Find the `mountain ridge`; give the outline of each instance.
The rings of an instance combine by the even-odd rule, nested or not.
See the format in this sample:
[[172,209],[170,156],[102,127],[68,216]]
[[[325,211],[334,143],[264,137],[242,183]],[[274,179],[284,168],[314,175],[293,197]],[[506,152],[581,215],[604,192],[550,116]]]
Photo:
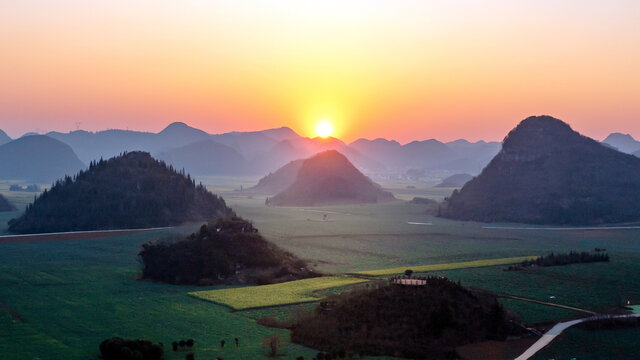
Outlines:
[[440,216],[457,219],[490,222],[517,222],[521,223],[587,225],[633,221],[640,219],[640,159],[610,148],[573,130],[568,124],[549,116],[534,116],[524,120],[509,133],[503,142],[502,149],[477,177],[465,184],[460,191],[455,191],[440,207]]
[[66,175],[73,174],[85,167],[70,146],[60,141],[44,135],[28,135],[0,145],[0,167],[3,179],[22,180],[27,182],[44,183],[50,183]]
[[304,160],[301,165],[294,182],[284,190],[267,200],[267,205],[282,206],[311,206],[337,204],[375,203],[395,199],[392,194],[383,190],[380,186],[364,175],[342,154],[335,150],[327,150]]

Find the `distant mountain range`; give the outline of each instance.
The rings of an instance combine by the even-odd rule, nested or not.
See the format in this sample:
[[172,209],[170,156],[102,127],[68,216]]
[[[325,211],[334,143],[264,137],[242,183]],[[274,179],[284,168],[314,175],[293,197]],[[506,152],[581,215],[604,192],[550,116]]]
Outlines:
[[259,180],[258,184],[248,189],[247,191],[257,193],[269,195],[273,195],[281,192],[294,183],[300,168],[305,160],[302,159],[291,161],[291,162],[272,173],[270,173]]
[[[196,175],[246,175],[255,176],[273,172],[292,161],[305,158],[326,150],[336,150],[345,155],[354,165],[367,174],[392,174],[396,176],[405,176],[418,180],[434,172],[442,174],[467,173],[477,175],[501,149],[501,142],[472,142],[462,139],[445,143],[434,139],[415,141],[402,145],[396,141],[377,138],[373,140],[359,139],[349,144],[335,138],[305,138],[286,127],[250,132],[234,132],[212,135],[181,122],[174,122],[158,133],[123,130],[110,130],[95,132],[79,130],[67,133],[49,132],[47,136],[68,145],[83,163],[87,164],[94,160],[105,159],[118,155],[125,151],[145,151],[175,167]],[[613,133],[602,142],[626,152],[640,151],[640,143],[628,135]],[[49,182],[60,176],[58,172],[47,172],[43,169],[39,177],[41,182]],[[13,141],[0,130],[0,145]],[[14,153],[10,157],[16,163],[21,156]],[[0,178],[6,179],[9,173],[1,172]]]
[[[301,164],[293,183],[267,201],[267,205],[282,206],[312,206],[338,204],[349,204],[374,203],[394,200],[394,195],[384,190],[377,184],[364,175],[353,166],[346,157],[335,150],[327,150],[304,160]],[[286,166],[292,167],[297,166],[295,162]]]
[[[432,139],[401,145],[397,141],[381,139],[372,140],[360,139],[349,144],[335,138],[310,138],[302,137],[287,127],[253,132],[232,132],[223,134],[211,135],[182,123],[173,123],[159,133],[153,133],[119,130],[110,130],[93,133],[84,131],[74,131],[67,134],[52,132],[47,135],[69,144],[84,162],[114,156],[124,151],[140,150],[149,152],[178,168],[184,168],[195,175],[258,175],[274,171],[291,161],[307,157],[326,150],[336,150],[345,155],[353,164],[367,172],[385,172],[402,173],[410,169],[441,170],[455,172],[478,173],[500,149],[500,143],[482,141],[473,143],[463,140],[445,143]],[[224,162],[228,162],[227,155],[234,165],[220,166]],[[197,158],[207,158],[199,163]]]
[[603,140],[602,143],[609,145],[618,150],[625,153],[631,154],[640,151],[640,141],[635,140],[632,136],[628,134],[616,133],[612,133]]
[[414,141],[405,145],[401,145],[397,142],[378,138],[374,140],[360,139],[350,144],[351,147],[382,163],[390,170],[394,172],[403,172],[409,169],[442,170],[453,172],[461,172],[478,173],[500,149],[500,142],[488,142],[481,141],[473,143],[460,139],[446,144],[434,139],[419,141]]
[[233,148],[215,141],[209,138],[164,152],[160,152],[157,156],[158,159],[166,162],[177,168],[184,168],[187,173],[194,175],[243,175],[249,172],[249,170],[244,157]]
[[526,118],[505,137],[502,149],[479,175],[464,185],[460,191],[456,190],[440,208],[440,214],[445,217],[488,222],[512,222],[546,224],[567,224],[576,225],[626,222],[640,220],[640,159],[613,149],[574,131],[566,123],[548,116]]
[[0,130],[0,145],[6,144],[7,143],[13,140],[4,132],[5,131]]
[[68,144],[43,135],[29,135],[9,142],[0,146],[0,174],[2,179],[23,180],[28,182],[48,184],[68,174],[74,174],[85,167]]

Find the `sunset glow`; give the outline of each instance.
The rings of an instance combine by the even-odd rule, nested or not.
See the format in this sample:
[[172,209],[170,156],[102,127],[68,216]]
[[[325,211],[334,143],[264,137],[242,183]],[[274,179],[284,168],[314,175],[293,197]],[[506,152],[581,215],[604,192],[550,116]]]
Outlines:
[[118,127],[157,132],[172,121],[182,121],[211,133],[252,130],[288,126],[304,136],[314,136],[319,113],[333,113],[340,125],[333,135],[349,142],[363,136],[393,138],[402,142],[431,138],[444,139],[499,140],[520,120],[530,115],[550,114],[566,121],[585,134],[600,139],[612,131],[628,132],[640,138],[640,28],[637,21],[640,8],[638,1],[574,2],[450,1],[297,1],[255,2],[250,6],[234,1],[47,1],[2,1],[0,8],[0,127],[14,137],[28,131],[73,131],[77,126],[92,131]]
[[317,136],[324,137],[328,137],[332,135],[333,131],[334,128],[332,123],[327,120],[322,120],[317,124],[316,128],[316,132]]

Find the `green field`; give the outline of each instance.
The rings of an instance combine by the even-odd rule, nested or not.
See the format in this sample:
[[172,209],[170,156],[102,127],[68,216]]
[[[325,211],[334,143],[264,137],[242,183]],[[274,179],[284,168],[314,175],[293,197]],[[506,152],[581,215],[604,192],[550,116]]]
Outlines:
[[235,310],[239,310],[255,308],[268,307],[318,301],[323,298],[315,293],[320,290],[342,287],[359,283],[366,282],[367,280],[351,277],[341,276],[343,277],[332,276],[328,277],[322,277],[300,280],[283,283],[259,286],[238,287],[234,288],[192,292],[189,294],[202,299],[227,306]]
[[523,262],[521,261],[536,259],[538,256],[524,256],[522,257],[516,257],[493,259],[489,259],[472,261],[440,264],[425,265],[406,267],[402,267],[374,270],[360,271],[356,273],[359,274],[373,276],[384,276],[402,274],[408,269],[410,269],[415,273],[448,270],[483,267],[515,264]]
[[638,359],[638,340],[640,337],[640,328],[592,331],[575,328],[569,328],[549,345],[530,359],[535,360],[546,360],[551,359],[568,360],[574,358],[581,360],[599,360],[604,359],[627,360],[633,360]]
[[[555,231],[516,229],[486,229],[484,224],[446,220],[425,215],[426,207],[401,201],[375,205],[338,206],[315,208],[266,208],[263,197],[246,195],[233,189],[233,179],[224,179],[224,183],[213,185],[220,190],[229,189],[223,196],[239,215],[251,219],[265,237],[309,262],[323,273],[338,275],[375,269],[408,268],[480,261],[545,254],[549,252],[588,251],[596,247],[607,248],[611,258],[611,263],[579,264],[505,273],[500,266],[428,270],[468,286],[595,310],[603,310],[620,303],[640,304],[640,239],[638,230],[593,230]],[[136,256],[142,243],[174,234],[185,234],[197,229],[196,225],[147,233],[81,241],[64,241],[41,243],[0,243],[0,303],[23,319],[16,319],[0,310],[0,359],[97,359],[99,341],[112,336],[147,338],[167,344],[182,338],[196,339],[196,359],[213,359],[218,356],[230,359],[261,359],[265,353],[260,344],[262,339],[274,331],[255,324],[255,320],[263,316],[286,317],[298,307],[313,306],[308,304],[231,312],[229,307],[196,298],[190,292],[231,289],[227,287],[176,286],[135,280],[141,271]],[[610,335],[602,333],[602,340],[594,341],[600,335],[571,330],[551,345],[548,358],[556,354],[568,355],[582,345],[582,353],[600,351],[601,346],[619,347],[627,352],[640,352],[640,343],[631,340],[638,335],[631,330]],[[562,320],[580,315],[573,312],[514,300],[500,299],[506,308],[520,312],[526,322]],[[315,350],[286,343],[281,359],[312,358]],[[443,194],[418,184],[416,189],[393,188],[405,198],[415,196],[438,197]],[[231,347],[219,348],[220,339],[226,339],[228,345],[235,336],[240,338],[240,348]],[[0,232],[4,232],[6,223],[14,214],[0,214]],[[168,360],[183,359],[185,355],[169,353]],[[412,225],[408,222],[433,223],[428,226]],[[330,221],[312,221],[321,219],[326,212]],[[282,330],[283,338],[288,339],[287,332]]]

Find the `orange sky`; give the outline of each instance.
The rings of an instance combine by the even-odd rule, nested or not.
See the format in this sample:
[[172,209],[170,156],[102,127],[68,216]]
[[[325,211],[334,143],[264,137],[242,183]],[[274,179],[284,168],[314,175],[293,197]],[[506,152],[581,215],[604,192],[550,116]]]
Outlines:
[[349,142],[363,136],[393,138],[402,142],[431,138],[450,140],[457,138],[499,140],[521,119],[534,114],[549,114],[569,122],[576,130],[600,140],[613,130],[640,135],[640,1],[299,1],[69,1],[41,1],[25,0],[0,2],[0,127],[14,137],[28,131],[68,131],[80,127],[91,131],[115,128],[158,131],[172,121],[183,121],[211,133],[288,126],[305,136],[313,136],[316,122],[326,117],[334,123],[337,136]]

